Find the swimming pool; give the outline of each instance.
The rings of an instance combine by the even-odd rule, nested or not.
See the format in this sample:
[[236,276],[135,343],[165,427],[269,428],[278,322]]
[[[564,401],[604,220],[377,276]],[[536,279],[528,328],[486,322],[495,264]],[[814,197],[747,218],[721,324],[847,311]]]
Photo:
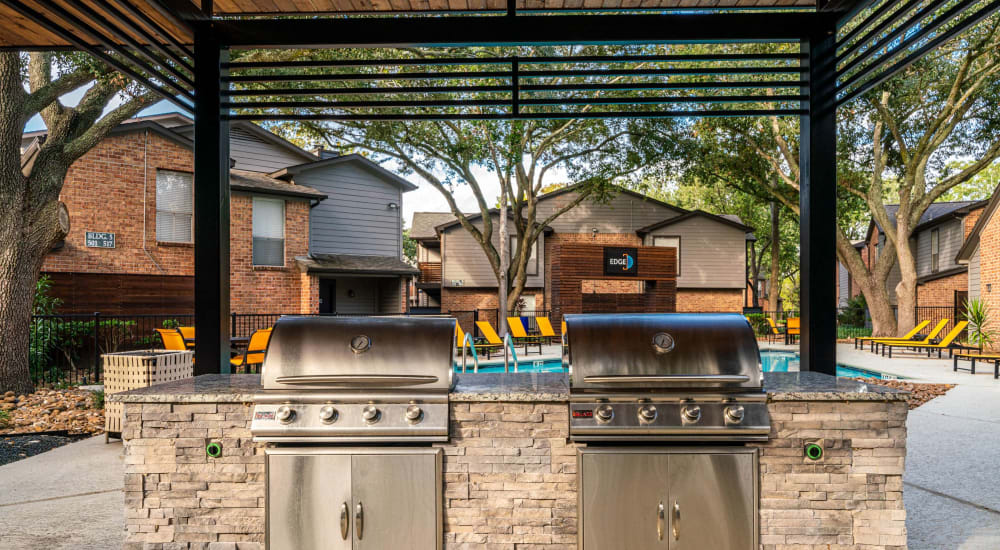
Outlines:
[[[799,353],[790,352],[766,350],[761,352],[762,369],[766,372],[793,372],[799,370]],[[565,372],[560,359],[547,359],[539,360],[520,361],[517,372],[524,373],[542,373]],[[837,365],[837,377],[865,377],[883,379],[898,379],[899,377],[844,365]],[[504,373],[503,363],[492,363],[486,364],[481,364],[478,373]],[[470,360],[467,364],[467,372],[472,372],[474,368]],[[461,365],[456,363],[455,368],[457,372],[461,371]],[[514,372],[514,363],[510,362],[510,372]]]

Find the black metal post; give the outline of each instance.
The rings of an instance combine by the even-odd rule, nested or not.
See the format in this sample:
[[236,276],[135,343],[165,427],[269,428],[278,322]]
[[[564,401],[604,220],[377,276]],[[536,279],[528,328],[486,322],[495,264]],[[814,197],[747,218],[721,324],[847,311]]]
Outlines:
[[836,79],[835,28],[831,20],[829,25],[815,26],[808,40],[803,42],[803,51],[809,54],[808,66],[809,86],[808,114],[801,117],[800,162],[800,257],[801,370],[836,375],[836,236],[836,209],[830,206],[836,204]]
[[195,273],[195,324],[197,332],[195,375],[229,372],[230,331],[229,246],[230,210],[229,169],[229,123],[222,120],[221,94],[222,78],[225,72],[221,64],[228,61],[228,51],[222,48],[212,23],[207,21],[196,24],[194,37],[195,71],[194,213]]
[[98,383],[100,379],[100,374],[101,362],[99,341],[100,319],[100,312],[95,312],[94,315],[93,342],[94,352],[94,378],[92,383]]

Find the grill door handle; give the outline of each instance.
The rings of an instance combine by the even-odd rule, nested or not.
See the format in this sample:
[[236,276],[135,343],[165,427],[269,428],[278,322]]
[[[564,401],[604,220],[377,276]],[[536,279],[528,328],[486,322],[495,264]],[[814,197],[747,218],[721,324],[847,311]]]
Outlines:
[[355,515],[355,529],[358,540],[362,540],[363,536],[363,526],[364,520],[363,505],[360,501],[356,506]]
[[680,523],[681,515],[679,503],[676,500],[673,507],[672,529],[672,533],[675,540],[679,540],[680,531]]
[[658,503],[657,514],[657,528],[658,540],[663,540],[663,535],[665,519],[665,508],[662,501]]
[[349,527],[350,523],[349,518],[349,507],[346,501],[341,506],[340,523],[341,534],[343,540],[347,540],[349,532]]
[[750,381],[750,377],[746,375],[706,375],[680,374],[668,375],[614,375],[584,376],[584,383],[609,384],[618,384],[652,382],[692,382],[715,383],[741,383]]

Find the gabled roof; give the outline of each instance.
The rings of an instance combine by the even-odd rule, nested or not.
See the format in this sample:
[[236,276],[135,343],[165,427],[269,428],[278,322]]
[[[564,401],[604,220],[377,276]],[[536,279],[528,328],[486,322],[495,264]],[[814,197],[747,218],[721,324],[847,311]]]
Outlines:
[[402,188],[404,192],[415,190],[418,186],[384,168],[380,165],[358,154],[350,154],[332,158],[315,161],[285,168],[268,175],[272,177],[283,179],[291,178],[296,174],[319,168],[346,163],[353,163]]
[[260,194],[304,198],[318,200],[326,199],[327,195],[313,188],[276,179],[261,173],[243,170],[230,169],[230,180],[231,190],[248,192],[256,194]]
[[738,217],[731,215],[722,216],[713,214],[700,210],[694,210],[639,229],[635,232],[641,237],[653,231],[696,217],[703,217],[710,220],[742,230],[746,233],[751,233],[752,229],[744,224],[740,221],[734,221],[732,218],[740,219]]
[[[245,121],[230,121],[230,129],[240,129],[268,143],[286,150],[309,162],[315,161],[318,157],[312,153],[301,148],[280,136],[269,131],[251,122]],[[187,124],[182,126],[177,126],[175,130],[180,133],[191,134],[194,129],[194,124]]]
[[980,242],[980,234],[1000,205],[1000,185],[994,191],[991,197],[986,203],[983,211],[956,256],[956,262],[962,264],[968,263],[971,259]]
[[[932,203],[923,214],[914,228],[914,232],[923,230],[948,220],[963,217],[973,210],[985,206],[988,200],[978,201],[948,201]],[[895,204],[884,205],[889,219],[894,219],[898,211],[899,205]],[[869,240],[876,226],[880,231],[885,231],[872,219],[867,235]]]
[[307,273],[330,273],[384,275],[415,275],[420,273],[418,269],[398,258],[387,256],[353,255],[335,254],[311,254],[307,256],[296,257],[296,261]]
[[456,219],[453,213],[449,212],[414,212],[409,233],[410,239],[421,240],[436,240],[438,236],[435,230],[437,226],[447,223]]

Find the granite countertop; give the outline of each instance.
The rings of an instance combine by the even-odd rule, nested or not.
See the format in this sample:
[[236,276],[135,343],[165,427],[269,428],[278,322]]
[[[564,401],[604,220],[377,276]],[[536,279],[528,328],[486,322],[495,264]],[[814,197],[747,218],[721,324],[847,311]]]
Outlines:
[[[569,381],[566,375],[560,373],[456,374],[456,384],[450,396],[451,401],[462,402],[529,401],[538,402],[566,402],[569,397]],[[789,372],[785,373],[765,373],[763,381],[770,401],[888,401],[905,400],[907,392],[886,387],[812,372]],[[255,393],[261,389],[259,375],[236,374],[232,375],[205,375],[115,394],[107,395],[108,401],[133,403],[152,402],[191,403],[204,402],[224,402],[251,403]]]

